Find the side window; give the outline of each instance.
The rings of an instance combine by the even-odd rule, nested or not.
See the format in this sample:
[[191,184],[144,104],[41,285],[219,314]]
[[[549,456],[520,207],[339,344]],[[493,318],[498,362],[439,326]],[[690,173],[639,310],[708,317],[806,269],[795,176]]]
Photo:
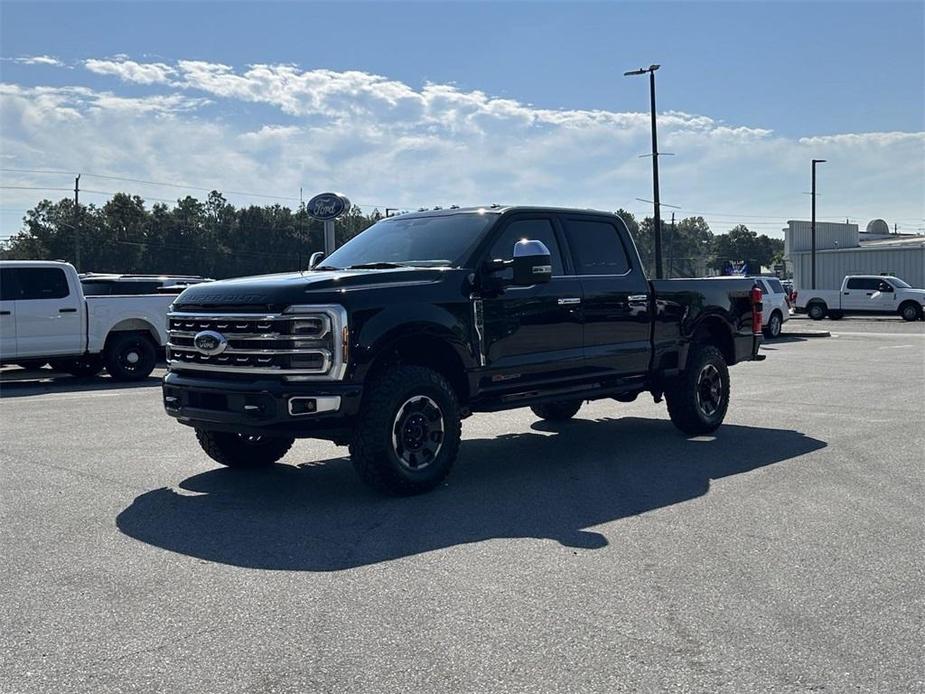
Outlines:
[[0,300],[9,301],[18,299],[17,285],[15,275],[16,270],[12,268],[2,268],[0,271]]
[[[491,259],[511,260],[513,256],[513,250],[514,244],[523,239],[538,240],[545,244],[550,251],[553,276],[563,275],[564,271],[561,254],[551,221],[547,219],[531,219],[512,222],[501,234],[492,245],[489,254]],[[509,268],[498,275],[504,279],[513,279],[513,270]]]
[[572,252],[578,274],[591,275],[624,275],[630,268],[629,261],[618,231],[614,225],[604,221],[580,220],[571,219],[567,223],[568,242]]
[[773,279],[768,281],[768,283],[773,292],[779,294],[784,293],[783,287],[780,281],[775,279]]
[[21,300],[54,299],[67,297],[69,293],[66,276],[63,270],[59,268],[17,268]]
[[847,289],[874,291],[878,289],[879,281],[875,278],[852,278],[848,280]]

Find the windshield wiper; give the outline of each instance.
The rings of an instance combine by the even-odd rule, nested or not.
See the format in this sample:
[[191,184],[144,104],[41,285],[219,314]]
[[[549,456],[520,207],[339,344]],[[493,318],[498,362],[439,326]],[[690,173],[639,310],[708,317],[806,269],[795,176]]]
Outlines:
[[405,265],[392,262],[381,261],[379,262],[374,262],[355,264],[347,266],[345,269],[385,269],[405,267]]
[[315,271],[324,270],[340,270],[341,268],[329,265],[322,265],[318,266],[315,267],[311,269]]

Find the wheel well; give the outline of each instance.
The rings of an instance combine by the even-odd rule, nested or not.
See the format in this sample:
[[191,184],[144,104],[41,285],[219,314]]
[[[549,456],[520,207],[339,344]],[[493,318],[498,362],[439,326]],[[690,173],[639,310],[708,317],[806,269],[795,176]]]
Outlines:
[[703,344],[710,344],[716,346],[722,353],[727,363],[730,364],[735,364],[735,353],[731,331],[721,319],[717,318],[710,318],[702,322],[695,331],[692,338],[692,343]]
[[371,373],[399,364],[422,366],[433,369],[445,377],[454,389],[461,403],[467,401],[469,396],[469,388],[464,365],[456,350],[446,341],[435,337],[408,337],[401,339],[391,345],[376,357],[369,371]]
[[900,304],[898,308],[898,312],[902,312],[905,307],[910,305],[915,306],[918,310],[919,305],[916,301],[911,299],[907,299]]
[[122,320],[112,327],[106,337],[106,345],[119,334],[130,333],[141,333],[148,337],[156,348],[159,344],[159,337],[156,329],[148,322],[142,319],[134,318]]
[[827,309],[827,305],[825,301],[817,298],[818,299],[813,299],[808,302],[807,304],[807,308],[813,305],[817,304],[822,306],[822,307]]

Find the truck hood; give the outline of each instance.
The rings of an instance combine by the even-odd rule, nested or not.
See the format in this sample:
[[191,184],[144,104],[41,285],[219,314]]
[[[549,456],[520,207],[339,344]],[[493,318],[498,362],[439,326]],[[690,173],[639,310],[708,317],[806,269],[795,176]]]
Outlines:
[[174,307],[180,309],[215,307],[236,308],[243,310],[278,310],[292,304],[321,302],[320,294],[336,295],[347,292],[438,283],[453,269],[445,268],[410,268],[368,269],[330,271],[311,271],[237,278],[194,285],[183,291],[174,302]]

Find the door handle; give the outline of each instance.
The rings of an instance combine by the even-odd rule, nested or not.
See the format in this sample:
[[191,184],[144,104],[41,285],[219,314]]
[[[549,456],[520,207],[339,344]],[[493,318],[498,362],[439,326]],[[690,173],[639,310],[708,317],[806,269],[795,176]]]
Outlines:
[[74,308],[60,308],[58,313],[76,313],[78,309]]
[[2,310],[1,312],[0,310],[0,315],[11,315],[11,311],[7,310]]
[[564,298],[558,298],[558,305],[576,305],[581,303],[581,298],[577,297],[568,297]]
[[850,295],[850,292],[846,291],[845,290],[844,295]]
[[628,303],[646,303],[648,299],[648,295],[644,294],[640,294],[638,295],[632,295],[628,296]]
[[872,296],[873,292],[867,292],[866,295],[868,296]]

